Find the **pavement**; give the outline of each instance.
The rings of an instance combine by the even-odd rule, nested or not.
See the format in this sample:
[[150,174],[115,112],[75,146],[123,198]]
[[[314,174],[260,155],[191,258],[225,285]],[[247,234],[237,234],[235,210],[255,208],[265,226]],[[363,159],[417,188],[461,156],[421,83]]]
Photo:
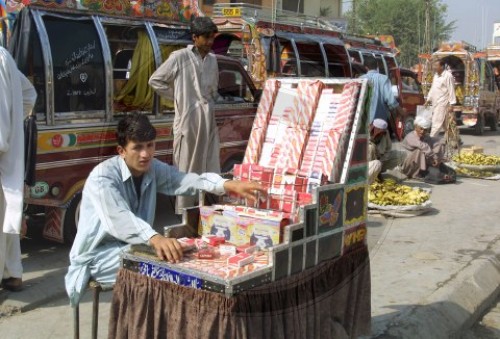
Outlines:
[[[498,199],[500,188],[500,181],[489,181],[477,179],[459,178],[457,184],[434,186],[414,182],[410,184],[431,188],[432,211],[424,215],[411,218],[390,218],[370,215],[368,225],[368,239],[371,261],[372,302],[372,338],[445,338],[465,336],[469,329],[484,315],[488,308],[496,303],[500,295],[500,203]],[[41,242],[23,251],[25,290],[15,293],[0,290],[0,332],[4,338],[32,338],[35,332],[37,338],[66,338],[72,336],[72,312],[64,293],[63,278],[67,265],[67,255],[69,248],[48,242]],[[500,132],[488,132],[482,137],[471,136],[467,129],[463,134],[465,145],[482,145],[486,153],[500,155]],[[80,305],[81,336],[90,337],[91,297],[88,293]],[[99,338],[106,338],[111,293],[103,293],[101,299]]]

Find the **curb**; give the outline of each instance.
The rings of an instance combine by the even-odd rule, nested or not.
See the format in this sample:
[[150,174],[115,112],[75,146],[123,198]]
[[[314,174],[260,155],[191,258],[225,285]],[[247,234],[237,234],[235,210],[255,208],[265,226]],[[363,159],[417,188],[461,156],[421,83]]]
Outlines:
[[486,250],[484,254],[472,260],[458,272],[446,283],[417,305],[395,317],[387,326],[383,332],[375,335],[374,338],[458,338],[478,320],[496,300],[500,294],[500,242],[497,238]]

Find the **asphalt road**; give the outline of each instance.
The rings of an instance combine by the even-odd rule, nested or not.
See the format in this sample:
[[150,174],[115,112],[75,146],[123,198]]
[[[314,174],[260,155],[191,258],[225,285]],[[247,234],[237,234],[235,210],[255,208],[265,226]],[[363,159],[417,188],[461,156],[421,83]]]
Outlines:
[[[24,291],[17,293],[10,293],[6,291],[0,290],[0,331],[2,338],[32,338],[36,332],[36,338],[66,338],[72,336],[72,316],[64,290],[63,279],[68,263],[69,246],[54,243],[41,238],[39,228],[32,224],[29,234],[30,239],[23,240],[22,245],[25,287]],[[368,244],[371,256],[376,255],[379,247],[383,244],[384,238],[394,222],[394,219],[377,216],[370,216],[368,224]],[[473,130],[461,130],[465,146],[479,144],[484,145],[487,153],[500,154],[500,133],[487,131],[484,136],[479,137],[471,135]],[[179,222],[178,218],[172,215],[173,205],[169,198],[161,197],[158,201],[157,216],[154,227],[160,230],[162,226]],[[81,304],[81,329],[83,337],[88,337],[90,330],[90,296],[88,293]],[[106,337],[109,308],[110,293],[104,293],[101,299],[101,314],[102,318],[99,328],[99,337]],[[23,305],[23,313],[19,314],[10,305]],[[476,331],[481,331],[479,322]]]

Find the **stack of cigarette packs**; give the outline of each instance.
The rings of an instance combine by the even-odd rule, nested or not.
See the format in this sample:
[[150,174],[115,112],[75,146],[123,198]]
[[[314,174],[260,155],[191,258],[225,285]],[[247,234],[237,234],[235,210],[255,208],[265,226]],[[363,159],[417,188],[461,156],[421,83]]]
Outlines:
[[[188,225],[190,230],[198,228],[200,239],[180,239],[185,254],[180,263],[174,264],[138,257],[132,252],[124,257],[122,266],[154,278],[194,288],[218,292],[230,296],[248,289],[301,272],[322,262],[344,254],[364,244],[366,239],[366,185],[367,165],[366,156],[353,158],[355,147],[367,142],[367,128],[362,116],[368,114],[363,110],[367,87],[367,80],[337,79],[267,79],[256,115],[243,163],[234,167],[233,174],[236,180],[259,182],[268,194],[259,193],[256,200],[229,197],[231,203],[193,208],[184,212],[182,224],[173,227]],[[347,206],[357,206],[355,211]],[[351,179],[351,172],[357,175]]]

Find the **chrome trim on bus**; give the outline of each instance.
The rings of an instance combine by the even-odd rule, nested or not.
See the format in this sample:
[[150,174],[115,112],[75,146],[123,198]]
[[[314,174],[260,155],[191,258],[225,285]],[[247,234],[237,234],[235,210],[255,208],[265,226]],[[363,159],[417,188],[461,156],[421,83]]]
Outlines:
[[[153,49],[154,58],[155,62],[155,69],[158,69],[162,62],[162,57],[161,52],[156,35],[152,26],[151,22],[145,22],[145,26]],[[158,95],[155,90],[153,98],[153,113],[157,116],[159,115],[160,107],[160,99]]]
[[105,120],[109,122],[113,120],[112,111],[113,113],[113,102],[114,94],[113,77],[113,73],[112,57],[104,27],[99,16],[92,15],[92,19],[93,19],[96,30],[99,37],[103,54],[104,65],[104,69],[106,80],[106,97]]
[[32,12],[33,17],[40,41],[41,48],[45,66],[44,70],[45,74],[45,85],[46,93],[45,97],[46,103],[45,102],[46,109],[45,116],[47,125],[52,125],[54,122],[54,92],[53,69],[52,56],[48,36],[42,17],[43,12],[35,9]]

